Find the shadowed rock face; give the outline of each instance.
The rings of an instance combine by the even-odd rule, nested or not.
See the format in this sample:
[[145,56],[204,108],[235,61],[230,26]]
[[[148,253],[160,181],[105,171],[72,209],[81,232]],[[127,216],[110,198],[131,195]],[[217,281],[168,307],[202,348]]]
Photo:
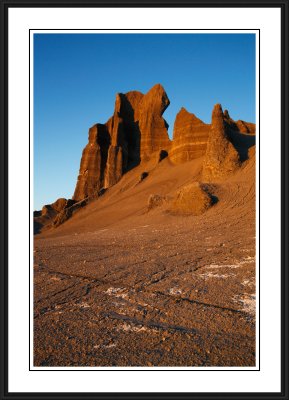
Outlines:
[[239,131],[239,132],[244,133],[251,134],[255,134],[255,130],[256,128],[255,124],[246,122],[241,120],[237,120],[239,121],[236,121],[236,125]]
[[228,116],[224,115],[220,104],[216,104],[212,113],[212,120],[211,129],[208,141],[203,167],[202,176],[205,181],[213,181],[211,180],[222,178],[235,171],[239,167],[240,163],[239,153],[230,141],[230,126],[227,122]]
[[181,163],[193,160],[204,155],[205,154],[210,130],[210,125],[204,123],[193,114],[188,112],[185,108],[182,108],[177,115],[174,126],[173,142],[170,153],[170,159],[175,163]]
[[170,143],[167,131],[168,126],[162,115],[169,104],[169,100],[165,91],[161,85],[157,84],[145,95],[137,91],[132,91],[125,94],[119,93],[116,97],[114,113],[112,117],[108,120],[106,124],[96,124],[89,131],[89,141],[87,146],[83,150],[78,179],[73,199],[79,201],[88,197],[90,198],[97,197],[100,190],[111,186],[117,183],[125,172],[138,165],[141,161],[149,158],[152,153],[162,150],[168,150]]
[[138,121],[136,119],[136,110],[143,96],[141,92],[133,91],[126,94],[117,94],[116,98],[114,114],[105,125],[111,138],[111,146],[109,147],[105,176],[104,187],[107,188],[113,185],[119,181],[124,173],[140,163],[140,133]]
[[228,110],[225,110],[223,114],[225,122],[229,126],[231,130],[236,131],[237,131],[240,133],[246,134],[250,134],[254,135],[255,133],[255,128],[256,128],[255,124],[243,121],[243,120],[234,121],[230,116]]
[[73,198],[75,201],[79,201],[88,197],[96,197],[98,193],[104,184],[104,177],[108,154],[108,150],[110,143],[110,136],[106,126],[101,124],[97,124],[89,129],[89,139],[88,143],[84,149],[82,155],[78,179]]

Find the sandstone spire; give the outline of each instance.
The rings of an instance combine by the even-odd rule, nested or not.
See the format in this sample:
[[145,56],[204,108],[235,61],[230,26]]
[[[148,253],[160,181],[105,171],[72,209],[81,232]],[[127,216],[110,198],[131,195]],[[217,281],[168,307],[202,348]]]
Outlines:
[[90,197],[95,197],[103,186],[104,180],[104,175],[110,141],[110,137],[105,125],[97,124],[89,129],[89,139],[87,144],[82,153],[79,173],[73,199],[77,201]]
[[202,156],[205,154],[210,129],[210,125],[206,124],[193,114],[188,112],[185,108],[182,108],[177,115],[174,125],[174,129],[172,146],[169,155],[171,160],[175,163],[181,163],[189,161]]
[[161,84],[157,84],[150,89],[150,90],[142,99],[137,110],[137,116],[139,123],[141,137],[140,144],[140,156],[142,160],[149,157],[154,152],[160,150],[167,150],[170,145],[170,142],[167,131],[168,125],[162,116],[167,107],[169,106],[170,102],[164,89]]
[[137,91],[133,91],[123,94],[119,92],[116,96],[114,112],[111,118],[104,124],[95,124],[89,131],[89,141],[82,154],[78,179],[73,200],[78,201],[88,198],[97,197],[102,189],[111,187],[118,182],[125,173],[140,163],[149,159],[153,153],[162,151],[167,154],[174,163],[181,163],[205,156],[203,167],[203,179],[208,180],[218,179],[236,170],[240,163],[239,153],[242,154],[241,161],[245,160],[247,156],[247,150],[242,143],[249,140],[243,138],[241,134],[250,135],[254,133],[255,125],[240,120],[236,122],[231,118],[227,110],[223,113],[221,105],[217,104],[213,109],[211,125],[205,123],[182,107],[175,120],[173,143],[169,139],[167,129],[168,125],[162,115],[170,103],[167,95],[162,85],[156,84],[145,95]]
[[209,181],[221,178],[235,171],[240,164],[239,155],[237,151],[229,139],[229,128],[227,124],[220,104],[215,104],[212,114],[212,120],[211,129],[208,141],[207,148],[203,165],[203,170],[202,174],[205,181]]
[[161,85],[157,84],[145,95],[137,91],[132,91],[125,94],[119,93],[116,96],[115,106],[113,116],[104,124],[97,124],[92,127],[89,132],[89,142],[83,151],[78,179],[73,199],[78,201],[88,197],[96,197],[102,188],[107,188],[117,183],[121,178],[123,174],[140,163],[143,160],[149,158],[153,152],[163,150],[168,150],[170,143],[167,131],[167,123],[161,116],[169,104],[169,100],[165,91]]

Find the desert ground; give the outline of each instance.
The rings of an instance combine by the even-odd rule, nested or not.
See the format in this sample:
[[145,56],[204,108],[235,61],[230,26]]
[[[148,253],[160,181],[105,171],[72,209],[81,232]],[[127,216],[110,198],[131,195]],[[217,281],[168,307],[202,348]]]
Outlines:
[[[179,366],[186,367],[247,367],[256,365],[255,298],[256,255],[255,210],[255,158],[251,156],[240,169],[225,180],[216,181],[208,186],[217,202],[203,214],[195,216],[175,214],[164,205],[148,210],[148,199],[151,194],[173,196],[179,188],[199,178],[202,162],[202,157],[176,166],[167,158],[156,164],[152,161],[142,164],[128,172],[102,196],[92,201],[62,225],[34,236],[34,365],[56,367],[66,366],[145,367]],[[148,171],[148,176],[140,181],[142,171]]]

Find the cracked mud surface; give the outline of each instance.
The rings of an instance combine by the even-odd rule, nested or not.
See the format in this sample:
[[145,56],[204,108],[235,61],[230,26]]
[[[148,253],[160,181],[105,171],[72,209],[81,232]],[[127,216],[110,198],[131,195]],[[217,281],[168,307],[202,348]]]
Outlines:
[[115,224],[101,224],[93,230],[91,225],[72,230],[72,222],[52,235],[36,237],[34,251],[34,366],[128,366],[136,367],[169,366],[255,366],[255,195],[252,183],[235,180],[225,186],[217,185],[215,193],[220,201],[204,215],[197,217],[173,217],[159,211],[151,214],[140,212]]

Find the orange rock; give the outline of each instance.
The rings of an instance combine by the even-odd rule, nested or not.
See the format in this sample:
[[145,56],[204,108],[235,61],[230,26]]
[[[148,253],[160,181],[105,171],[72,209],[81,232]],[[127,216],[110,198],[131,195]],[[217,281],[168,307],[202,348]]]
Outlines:
[[211,129],[207,146],[205,158],[203,164],[203,170],[202,172],[203,180],[207,181],[211,181],[215,179],[220,179],[237,170],[240,165],[240,161],[238,152],[228,138],[230,134],[228,125],[225,121],[227,117],[223,113],[222,108],[220,104],[215,104],[212,114],[212,120]]
[[79,201],[88,197],[96,197],[102,188],[107,188],[117,183],[121,178],[123,174],[140,163],[141,159],[147,159],[154,151],[167,150],[170,144],[167,131],[167,123],[161,116],[169,104],[169,100],[162,86],[157,84],[145,95],[137,91],[132,91],[125,94],[118,93],[116,97],[114,113],[112,117],[104,124],[95,124],[89,131],[89,142],[83,151],[78,179],[73,199]]
[[75,201],[79,201],[89,197],[97,197],[99,190],[104,186],[104,175],[107,159],[108,149],[110,142],[110,138],[105,125],[97,124],[89,129],[89,141],[82,154],[78,179],[73,198]]
[[136,111],[136,116],[139,122],[140,136],[140,157],[142,161],[150,157],[153,152],[161,150],[167,150],[170,146],[170,142],[167,129],[168,125],[162,116],[167,107],[169,106],[170,102],[164,89],[160,84],[156,84],[146,95],[144,95]]
[[[69,200],[61,198],[54,202],[43,207],[42,211],[34,211],[35,232],[39,232],[52,224],[56,226],[60,225],[88,203],[90,198],[95,198],[105,193],[106,189],[118,183],[126,172],[149,159],[151,166],[155,162],[155,167],[167,156],[174,164],[183,163],[204,156],[202,172],[202,179],[207,182],[221,179],[234,172],[247,160],[254,157],[255,147],[255,124],[249,123],[242,120],[234,121],[227,110],[222,111],[222,107],[218,104],[214,107],[211,124],[206,124],[193,114],[182,108],[175,119],[173,141],[169,139],[167,130],[168,126],[162,115],[170,103],[164,88],[158,83],[145,94],[135,91],[116,95],[114,113],[105,124],[96,124],[89,129],[88,142],[82,153],[78,178],[73,198]],[[207,207],[210,202],[202,185],[185,189],[180,192],[174,205],[175,209],[183,209],[184,212],[191,207],[190,213],[199,213],[203,206]],[[170,201],[155,194],[149,201],[148,209]],[[148,177],[148,172],[143,172],[140,178],[139,183]],[[144,171],[148,166],[144,163]]]
[[[160,162],[163,157],[158,156],[169,154],[170,159],[175,163],[182,163],[206,155],[203,171],[203,176],[209,180],[223,175],[237,167],[239,161],[235,147],[241,148],[245,142],[240,134],[254,134],[254,125],[240,120],[236,122],[231,119],[227,110],[223,113],[220,107],[214,108],[212,125],[204,123],[194,115],[182,108],[178,114],[175,121],[173,143],[169,139],[167,130],[168,126],[162,115],[170,103],[164,88],[158,83],[150,89],[145,95],[137,91],[131,91],[125,94],[117,93],[116,98],[114,112],[111,118],[104,124],[95,124],[89,131],[89,142],[83,151],[78,179],[73,199],[79,201],[88,198],[97,197],[101,190],[108,188],[115,184],[121,179],[122,175],[142,162],[147,160],[154,154]],[[248,152],[247,147],[242,154],[241,161],[246,159]]]
[[177,115],[174,125],[173,143],[169,155],[170,159],[175,163],[183,163],[195,159],[204,155],[205,154],[210,130],[210,125],[206,124],[193,114],[188,112],[185,108],[182,108]]
[[239,121],[236,121],[237,129],[238,127],[239,132],[244,133],[251,134],[255,134],[255,124],[246,122],[241,120],[237,120]]
[[194,182],[190,184],[183,187],[179,190],[175,199],[174,200],[170,209],[173,213],[187,215],[195,215],[195,216],[203,214],[203,213],[214,204],[211,197],[199,182]]

